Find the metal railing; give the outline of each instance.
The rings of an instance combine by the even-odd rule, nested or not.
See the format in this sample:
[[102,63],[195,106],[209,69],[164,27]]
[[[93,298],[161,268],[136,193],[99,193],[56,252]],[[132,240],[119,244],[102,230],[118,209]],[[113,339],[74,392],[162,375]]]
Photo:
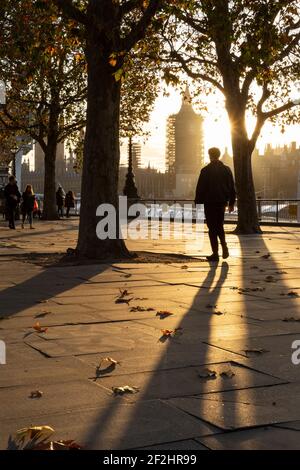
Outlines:
[[[300,199],[266,199],[258,198],[256,201],[258,214],[260,222],[264,223],[277,224],[283,223],[300,224]],[[161,211],[163,211],[166,204],[171,206],[176,204],[178,206],[184,207],[184,205],[194,205],[194,201],[190,199],[174,199],[155,198],[151,199],[140,199],[139,202],[143,203],[150,209],[152,204],[161,207]],[[225,214],[225,222],[233,222],[237,220],[238,215],[237,206],[233,213],[229,214],[227,211]]]
[[[300,199],[266,199],[258,198],[256,201],[258,214],[260,222],[264,223],[275,224],[287,223],[290,224],[300,224]],[[155,198],[151,199],[140,199],[137,201],[127,201],[130,202],[139,202],[145,204],[149,211],[148,213],[150,218],[151,211],[151,207],[156,206],[156,210],[158,214],[166,211],[166,205],[170,206],[174,206],[175,204],[183,209],[185,205],[187,205],[195,207],[193,199]],[[75,207],[70,210],[70,215],[79,217],[81,197],[75,197]],[[233,213],[229,214],[227,211],[225,214],[225,222],[235,222],[237,219],[237,208]],[[40,210],[42,211],[43,207],[43,199],[40,194],[37,198]],[[188,210],[187,206],[184,210]]]

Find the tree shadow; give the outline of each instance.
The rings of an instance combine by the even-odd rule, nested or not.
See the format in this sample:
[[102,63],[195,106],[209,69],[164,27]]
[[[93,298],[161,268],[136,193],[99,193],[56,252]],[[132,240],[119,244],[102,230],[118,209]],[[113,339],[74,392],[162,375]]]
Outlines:
[[[255,405],[254,391],[259,387],[278,387],[287,382],[274,373],[270,373],[256,364],[252,357],[248,357],[244,352],[253,338],[282,334],[290,334],[288,329],[282,324],[281,320],[268,320],[268,312],[272,312],[274,308],[281,308],[283,300],[278,291],[288,291],[288,286],[282,278],[278,277],[276,295],[271,292],[271,285],[263,278],[279,271],[280,267],[272,255],[267,257],[270,251],[262,235],[242,236],[235,238],[239,244],[240,256],[238,260],[233,259],[233,263],[238,262],[238,274],[230,286],[228,282],[229,264],[225,262],[208,266],[208,272],[186,313],[177,327],[182,330],[182,343],[187,357],[184,369],[195,367],[198,371],[205,366],[213,370],[213,350],[228,352],[235,356],[233,360],[224,360],[230,364],[245,368],[248,374],[247,384],[240,383],[236,386],[230,386],[231,376],[225,376],[224,380],[227,386],[216,389],[210,387],[215,381],[215,377],[200,378],[196,391],[192,398],[198,399],[197,414],[187,413],[199,418],[199,430],[201,421],[215,426],[215,433],[238,430],[248,426],[265,426],[259,415],[259,407],[251,407],[249,418],[250,425],[243,422],[244,416],[240,405],[245,405],[240,397],[240,391],[246,390],[250,402]],[[133,430],[143,425],[140,420],[143,404],[149,400],[154,399],[172,403],[173,398],[191,397],[191,392],[186,395],[177,392],[180,388],[181,374],[169,385],[163,377],[164,373],[163,366],[167,361],[168,356],[180,357],[183,350],[173,338],[167,338],[167,347],[163,350],[161,357],[144,389],[130,401],[132,409],[130,419],[119,433],[114,449],[128,448],[128,438]],[[123,402],[119,401],[111,404],[101,412],[85,436],[85,440],[91,448],[97,448],[97,442],[111,424],[113,417],[118,414],[119,406]],[[230,315],[234,316],[232,327],[232,334],[228,334],[228,348],[218,344],[218,338],[222,339],[222,333],[213,313],[205,312],[205,305],[208,301],[210,305],[219,305],[228,309],[236,302],[237,306]],[[214,419],[210,420],[206,412],[210,400],[215,409],[214,413],[219,414],[218,425]],[[153,387],[157,385],[157,374],[161,374],[160,392],[162,396],[153,397]],[[201,326],[192,327],[191,319],[200,314],[203,321]],[[240,341],[239,349],[230,348],[230,339]],[[232,302],[226,302],[226,292],[232,291]],[[292,299],[286,299],[289,308],[297,308]],[[192,336],[184,340],[185,334],[193,327]],[[259,317],[260,307],[264,309],[264,322]],[[273,414],[269,416],[271,424],[276,416],[276,407]],[[257,386],[255,377],[256,372],[261,378]],[[257,285],[263,286],[266,290],[256,290]],[[218,441],[219,434],[214,434],[214,438]],[[178,370],[183,367],[178,361]],[[169,437],[164,436],[165,443]],[[256,269],[255,264],[261,266]]]
[[[132,404],[132,413],[130,418],[120,435],[116,443],[116,449],[121,448],[126,448],[129,436],[133,428],[137,428],[142,411],[143,405],[153,393],[153,383],[156,373],[164,374],[164,365],[168,362],[168,358],[179,358],[185,349],[185,368],[194,367],[196,372],[195,363],[201,366],[210,364],[211,360],[208,354],[211,326],[212,319],[218,317],[204,306],[207,304],[214,305],[217,304],[222,287],[227,278],[229,267],[228,262],[223,262],[219,264],[213,263],[207,264],[208,272],[193,301],[177,328],[182,334],[174,337],[167,335],[163,335],[158,339],[167,345],[161,355],[160,359],[152,373],[147,387],[135,396],[139,399]],[[120,405],[126,403],[119,400],[111,403],[108,407],[100,413],[92,427],[88,431],[83,441],[88,443],[89,448],[97,449],[97,444],[101,439],[101,435],[106,432],[107,427],[111,426],[113,418],[117,415]],[[191,320],[190,316],[201,316],[201,331],[199,331],[199,338],[195,337],[195,330],[192,335],[192,344],[189,344],[189,339],[184,340],[185,336],[192,326]],[[176,388],[180,386],[180,378],[178,378],[178,383],[173,382],[171,386],[174,392],[170,394],[169,385],[162,379],[160,391],[164,394],[176,397]],[[203,381],[198,377],[197,395],[205,390],[208,379]],[[97,383],[101,386],[101,378]],[[178,369],[183,366],[178,365]]]

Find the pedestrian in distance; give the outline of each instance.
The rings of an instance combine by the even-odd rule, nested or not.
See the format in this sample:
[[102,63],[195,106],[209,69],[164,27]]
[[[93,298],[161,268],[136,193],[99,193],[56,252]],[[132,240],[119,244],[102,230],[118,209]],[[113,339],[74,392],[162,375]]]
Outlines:
[[236,196],[233,176],[230,168],[224,164],[219,160],[221,153],[218,148],[214,147],[209,149],[208,153],[211,162],[201,170],[196,190],[195,201],[196,204],[204,204],[204,210],[206,222],[209,230],[209,237],[212,250],[212,255],[206,257],[208,261],[219,261],[219,247],[218,238],[222,247],[222,255],[223,259],[229,258],[229,253],[225,237],[224,224],[224,220],[225,210],[227,206],[229,213],[233,212]]
[[58,215],[59,217],[63,217],[64,215],[64,209],[65,193],[61,186],[59,186],[57,191],[56,194],[56,200]]
[[25,190],[22,195],[22,202],[21,206],[22,218],[22,229],[24,229],[24,224],[27,216],[29,224],[30,224],[30,229],[34,229],[33,224],[33,213],[35,208],[36,202],[35,194],[34,194],[33,190],[32,185],[27,185]]
[[75,207],[75,197],[74,192],[70,190],[70,191],[67,192],[65,199],[66,217],[69,218],[70,216],[70,209]]
[[16,181],[15,176],[10,176],[9,178],[9,182],[5,187],[4,192],[6,203],[6,210],[8,218],[9,226],[10,229],[16,229],[15,225],[16,211],[21,199],[21,195],[18,188]]

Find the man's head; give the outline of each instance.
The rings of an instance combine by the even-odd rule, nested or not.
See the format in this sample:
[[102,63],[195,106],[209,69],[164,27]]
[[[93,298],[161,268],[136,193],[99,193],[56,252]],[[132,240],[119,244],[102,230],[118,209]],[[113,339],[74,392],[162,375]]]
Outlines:
[[16,180],[14,176],[10,176],[9,178],[9,182],[12,186],[13,185],[16,183]]
[[220,158],[221,154],[220,149],[215,147],[213,147],[209,149],[208,152],[210,160],[211,161],[216,161]]

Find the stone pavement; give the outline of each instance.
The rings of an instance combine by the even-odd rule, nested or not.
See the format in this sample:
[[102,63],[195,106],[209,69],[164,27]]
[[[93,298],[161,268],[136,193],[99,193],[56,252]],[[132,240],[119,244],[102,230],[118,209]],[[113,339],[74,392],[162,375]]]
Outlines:
[[[74,439],[88,448],[101,449],[283,449],[300,449],[300,365],[293,365],[291,359],[293,340],[300,340],[300,263],[299,248],[300,228],[265,227],[263,236],[228,236],[231,258],[216,265],[210,265],[202,259],[208,251],[207,239],[202,250],[197,243],[174,240],[128,241],[130,249],[162,253],[188,254],[196,258],[191,262],[164,262],[140,263],[135,261],[79,266],[59,266],[45,267],[34,254],[43,253],[47,256],[75,246],[78,220],[48,223],[38,222],[35,231],[23,230],[10,231],[0,221],[0,339],[5,341],[7,350],[7,365],[0,365],[0,449],[6,449],[9,435],[20,428],[32,425],[49,425],[55,429],[57,439]],[[137,394],[113,395],[112,387],[138,387]],[[179,328],[175,337],[164,337],[162,330]],[[124,297],[128,302],[117,303],[117,298],[124,289],[128,291]],[[31,391],[42,391],[42,398],[30,398]],[[102,360],[109,356],[121,364],[114,365]],[[33,328],[37,321],[47,332],[38,331]]]

